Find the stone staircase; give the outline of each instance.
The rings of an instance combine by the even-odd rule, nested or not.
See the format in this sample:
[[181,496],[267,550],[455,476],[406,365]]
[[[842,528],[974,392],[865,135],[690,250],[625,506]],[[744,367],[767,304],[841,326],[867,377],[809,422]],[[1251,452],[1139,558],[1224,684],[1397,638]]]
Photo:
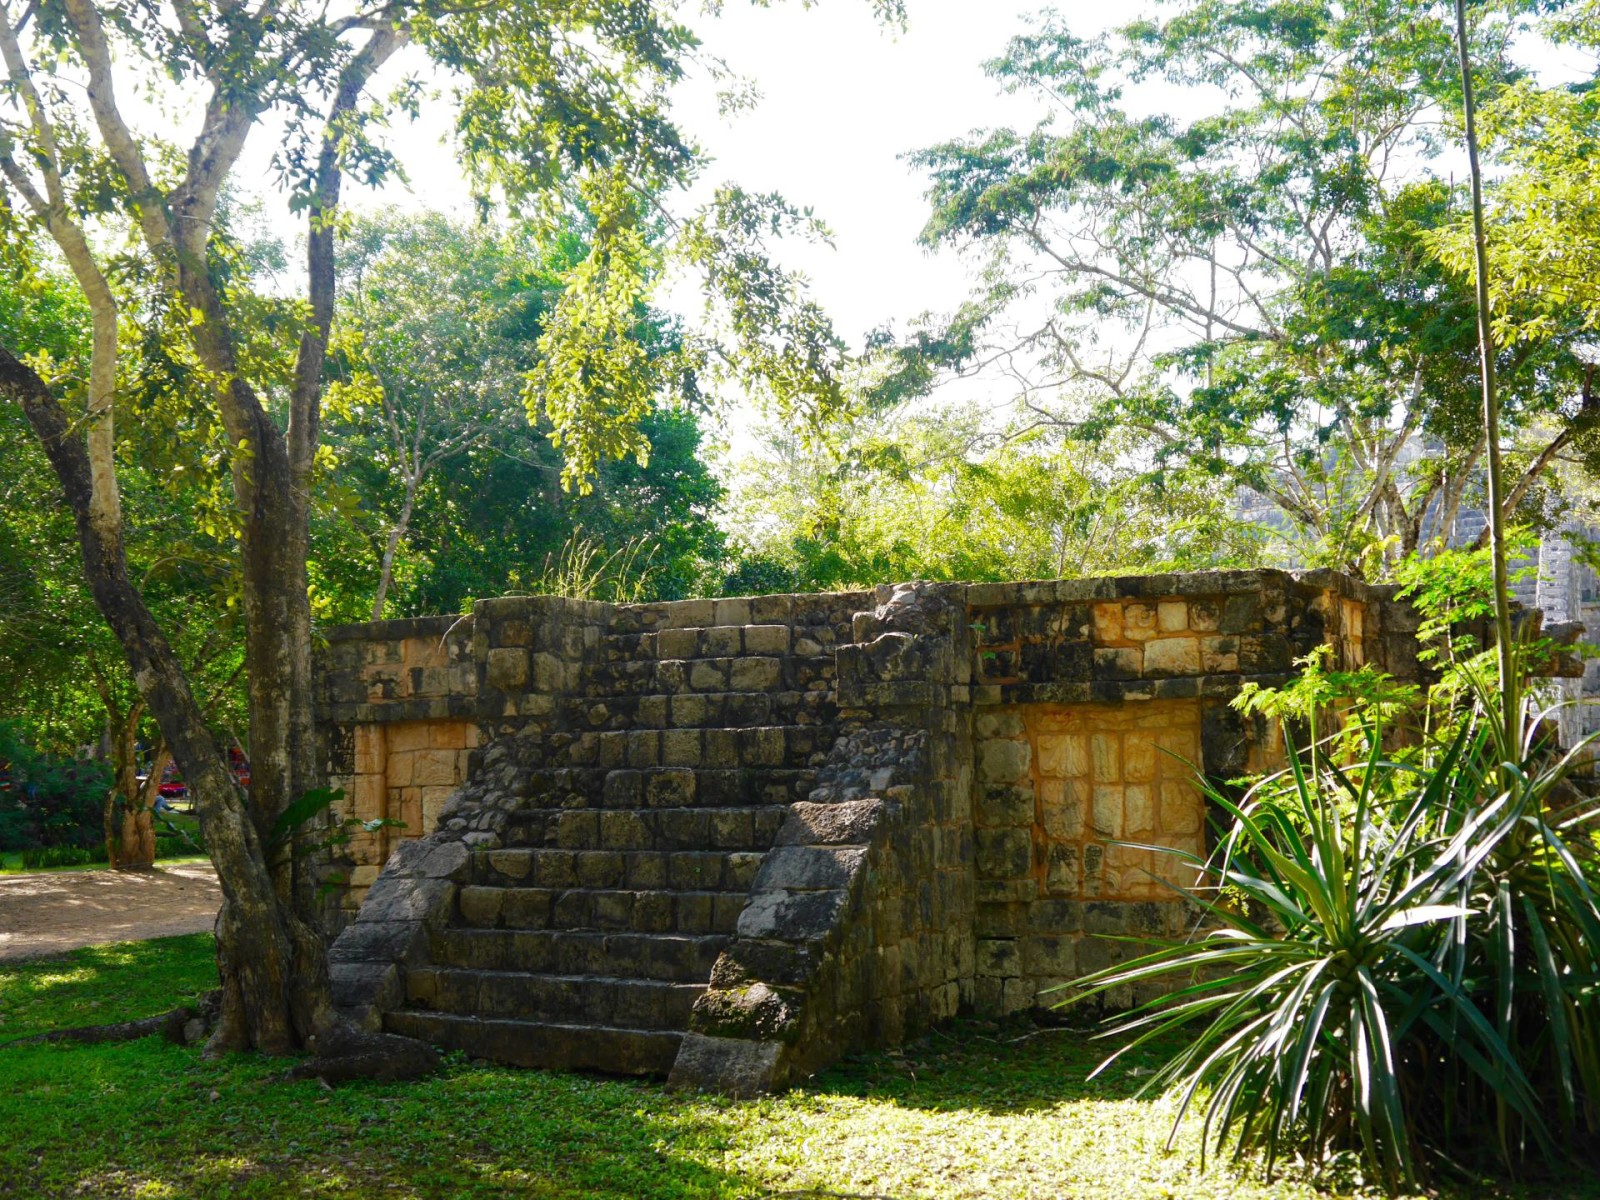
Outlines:
[[427,962],[405,971],[403,1004],[383,1017],[388,1029],[512,1065],[664,1075],[672,1066],[695,1002],[706,990],[717,958],[734,936],[750,890],[793,802],[806,798],[835,735],[832,649],[838,630],[757,624],[675,628],[651,632],[605,631],[582,658],[583,682],[533,738],[524,730],[483,751],[484,766],[515,758],[508,817],[491,843],[473,847],[448,921],[428,932]]

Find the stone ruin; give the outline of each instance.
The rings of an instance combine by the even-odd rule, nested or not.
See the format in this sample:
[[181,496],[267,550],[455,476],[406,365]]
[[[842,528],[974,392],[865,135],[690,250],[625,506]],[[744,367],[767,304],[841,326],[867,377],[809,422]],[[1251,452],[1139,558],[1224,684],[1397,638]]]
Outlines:
[[870,591],[621,605],[542,597],[484,600],[469,616],[347,626],[330,632],[320,675],[319,731],[346,816],[404,822],[359,835],[346,849],[332,961],[337,1002],[360,1021],[503,1063],[668,1076],[673,1083],[745,1094],[785,1086],[855,1049],[892,1045],[961,1013],[997,1016],[1049,1005],[1051,989],[1132,952],[1124,938],[1179,933],[1193,916],[1167,884],[1185,882],[1181,860],[1128,843],[1204,852],[1210,823],[1193,774],[1225,782],[1277,759],[1276,730],[1229,707],[1244,682],[1278,686],[1293,676],[1293,660],[1326,642],[1345,668],[1369,662],[1401,678],[1417,678],[1416,614],[1388,590],[1327,572],[1246,571],[1002,584],[899,584]]

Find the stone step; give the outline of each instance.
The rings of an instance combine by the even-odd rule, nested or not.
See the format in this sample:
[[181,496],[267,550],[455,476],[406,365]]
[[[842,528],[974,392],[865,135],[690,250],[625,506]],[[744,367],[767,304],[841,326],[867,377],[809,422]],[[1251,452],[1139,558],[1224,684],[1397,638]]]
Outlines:
[[430,955],[435,966],[502,971],[527,971],[566,975],[603,974],[667,981],[705,984],[717,957],[731,939],[725,935],[640,934],[558,930],[529,931],[525,930],[451,928],[434,933]]
[[529,809],[516,814],[506,829],[507,845],[573,850],[649,851],[766,850],[772,846],[789,808],[784,803],[756,807],[602,808]]
[[649,633],[606,633],[600,638],[600,647],[607,661],[620,661],[648,656],[664,660],[751,656],[786,656],[792,652],[823,653],[821,641],[832,640],[830,631],[825,635],[804,628],[795,636],[787,624],[721,624],[705,626],[688,626]]
[[757,767],[722,769],[673,766],[635,768],[558,767],[530,770],[519,792],[536,810],[611,808],[747,807],[756,804],[787,804],[806,797],[815,785],[815,771],[809,768]]
[[778,726],[794,726],[813,729],[832,721],[836,710],[828,688],[797,687],[769,692],[691,692],[683,688],[672,694],[648,690],[618,693],[563,702],[563,718],[586,739],[605,733],[680,728],[710,730]]
[[581,930],[696,935],[733,933],[747,898],[744,893],[725,891],[513,888],[472,885],[461,887],[458,899],[461,926],[482,929],[542,930]]
[[515,1020],[485,1020],[461,1015],[404,1009],[385,1013],[385,1027],[390,1031],[507,1065],[554,1070],[586,1070],[635,1075],[665,1075],[671,1070],[682,1035],[680,1031],[620,1028]]
[[565,975],[525,971],[501,971],[448,967],[414,967],[407,971],[406,984],[409,1007],[465,1015],[641,1029],[686,1029],[693,1003],[705,990],[705,982],[681,982],[587,974]]
[[587,888],[658,889],[747,892],[764,857],[763,851],[661,851],[571,850],[537,847],[515,847],[473,854],[470,877],[473,883],[507,886],[525,885],[552,889]]
[[670,697],[664,714],[650,709],[630,717],[628,730],[593,729],[577,736],[563,751],[563,764],[578,767],[621,768],[690,767],[717,769],[782,766],[789,763],[804,763],[813,755],[826,752],[832,746],[832,735],[822,722],[829,714],[815,711],[816,722],[806,724],[793,713],[777,716],[770,696],[737,697],[750,702],[742,714],[728,712],[725,705],[712,712],[683,702],[684,697]]

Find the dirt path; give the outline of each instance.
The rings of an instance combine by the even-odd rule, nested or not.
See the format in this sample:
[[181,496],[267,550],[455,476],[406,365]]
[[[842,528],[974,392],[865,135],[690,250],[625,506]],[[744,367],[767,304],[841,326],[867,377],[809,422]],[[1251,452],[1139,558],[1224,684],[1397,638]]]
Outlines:
[[107,869],[0,876],[0,960],[48,955],[99,943],[137,940],[211,930],[222,898],[210,863],[183,863],[148,872],[118,872]]

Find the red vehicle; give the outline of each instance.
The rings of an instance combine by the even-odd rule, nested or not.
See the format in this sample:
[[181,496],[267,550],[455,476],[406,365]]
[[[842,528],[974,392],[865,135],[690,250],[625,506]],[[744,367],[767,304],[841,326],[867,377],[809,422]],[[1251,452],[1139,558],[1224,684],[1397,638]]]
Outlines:
[[[160,796],[170,801],[187,797],[187,788],[175,763],[169,762],[164,770],[158,790]],[[230,766],[240,786],[248,790],[251,780],[249,761],[237,746],[230,748],[228,753]]]

